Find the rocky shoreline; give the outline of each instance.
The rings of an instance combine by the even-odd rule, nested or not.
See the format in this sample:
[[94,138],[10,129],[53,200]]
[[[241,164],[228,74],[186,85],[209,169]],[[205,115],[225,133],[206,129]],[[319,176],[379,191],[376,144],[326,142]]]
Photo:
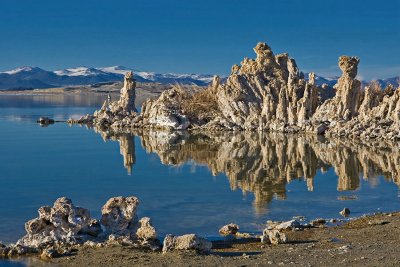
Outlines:
[[396,142],[400,140],[400,90],[390,86],[384,89],[373,83],[361,89],[361,82],[356,78],[359,61],[357,57],[343,56],[339,57],[339,67],[342,71],[342,75],[333,89],[326,84],[320,87],[316,85],[314,73],[310,73],[307,80],[298,68],[295,60],[286,53],[275,55],[267,44],[260,43],[254,48],[256,59],[245,58],[240,65],[233,65],[231,74],[223,83],[217,75],[208,88],[194,92],[187,92],[178,86],[163,92],[158,99],[146,100],[143,104],[139,114],[134,104],[135,94],[135,81],[132,73],[127,74],[119,101],[105,101],[101,109],[91,115],[87,115],[77,120],[69,120],[69,123],[91,124],[104,129],[112,128],[116,131],[146,128],[177,130],[224,131],[258,131],[303,132],[321,135],[363,139],[367,140],[384,139]]
[[[47,262],[57,266],[108,266],[112,265],[129,266],[136,264],[147,266],[233,266],[245,266],[304,264],[311,266],[328,266],[331,260],[336,259],[338,265],[350,264],[355,265],[396,265],[400,260],[396,255],[400,250],[396,244],[399,240],[400,226],[400,212],[366,215],[348,220],[336,219],[326,220],[321,218],[306,222],[300,217],[284,222],[267,221],[265,230],[260,234],[240,233],[238,225],[232,224],[225,225],[219,231],[222,239],[211,241],[193,234],[180,236],[166,235],[162,244],[157,238],[157,231],[151,224],[150,218],[144,217],[139,220],[136,215],[139,199],[133,197],[116,197],[109,199],[103,207],[101,220],[92,219],[88,210],[74,206],[70,199],[64,197],[57,199],[52,207],[45,206],[38,209],[39,217],[25,223],[27,234],[16,243],[6,246],[0,243],[0,258],[21,261],[29,261],[31,266],[38,266]],[[348,216],[342,210],[341,215]]]

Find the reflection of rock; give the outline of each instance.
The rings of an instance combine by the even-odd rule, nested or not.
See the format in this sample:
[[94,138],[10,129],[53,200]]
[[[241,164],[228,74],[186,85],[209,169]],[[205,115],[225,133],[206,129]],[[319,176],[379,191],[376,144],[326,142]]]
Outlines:
[[128,174],[131,174],[133,165],[136,163],[135,145],[134,138],[131,134],[121,133],[115,134],[117,133],[112,133],[95,128],[96,132],[97,132],[102,135],[102,137],[105,141],[108,139],[115,140],[113,141],[118,141],[120,146],[120,153],[123,157],[124,167],[128,170]]
[[130,174],[132,170],[132,166],[134,165],[136,161],[135,150],[135,146],[133,137],[129,135],[121,135],[118,139],[118,140],[120,144],[120,153],[123,157],[124,161],[124,165],[127,169],[129,174]]
[[304,178],[307,182],[308,189],[313,191],[313,180],[319,169],[326,170],[329,166],[333,167],[338,177],[338,190],[354,190],[359,187],[361,174],[372,182],[379,175],[383,175],[400,185],[400,153],[397,147],[390,147],[384,146],[380,149],[375,146],[359,145],[334,139],[330,140],[320,137],[305,135],[264,134],[248,133],[222,133],[211,135],[202,134],[192,135],[183,133],[179,134],[175,132],[171,134],[154,131],[146,131],[137,134],[141,137],[142,145],[147,151],[157,153],[163,164],[179,165],[189,161],[208,166],[213,174],[222,173],[226,174],[230,182],[232,190],[239,188],[245,192],[253,192],[255,196],[254,205],[258,212],[262,213],[265,207],[275,196],[282,199],[286,198],[286,184],[294,179]]
[[[227,132],[190,134],[186,132],[169,132],[146,130],[138,130],[133,133],[140,137],[142,146],[149,152],[155,153],[160,157],[162,164],[179,165],[190,161],[208,167],[213,174],[224,173],[228,177],[232,190],[241,189],[244,193],[251,192],[255,195],[254,206],[258,213],[264,213],[267,204],[275,197],[286,199],[286,184],[295,179],[304,179],[310,192],[314,189],[313,180],[319,170],[326,172],[328,168],[332,166],[338,177],[337,191],[358,189],[361,175],[371,183],[376,184],[376,178],[381,175],[394,182],[400,186],[400,154],[399,146],[382,143],[359,144],[338,139],[329,139],[312,135],[287,135],[275,133],[256,133],[252,132],[240,133]],[[106,133],[99,131],[107,138],[118,140],[122,137],[133,140],[128,134],[114,134],[110,132]],[[123,151],[130,151],[134,154],[133,142],[120,142],[121,146],[130,145],[131,147],[124,147]]]

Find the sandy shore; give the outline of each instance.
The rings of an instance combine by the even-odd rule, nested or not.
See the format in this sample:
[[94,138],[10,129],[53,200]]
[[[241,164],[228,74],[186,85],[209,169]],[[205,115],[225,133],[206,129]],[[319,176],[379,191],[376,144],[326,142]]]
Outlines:
[[59,266],[265,266],[269,265],[314,266],[400,266],[400,212],[396,212],[365,217],[354,220],[342,226],[314,228],[301,231],[293,231],[288,233],[289,243],[275,246],[271,245],[262,246],[259,240],[243,240],[234,242],[214,242],[211,255],[199,255],[189,252],[176,252],[165,254],[158,252],[143,251],[134,249],[128,246],[124,247],[119,246],[99,248],[84,248],[77,251],[76,255],[54,259],[50,263]]

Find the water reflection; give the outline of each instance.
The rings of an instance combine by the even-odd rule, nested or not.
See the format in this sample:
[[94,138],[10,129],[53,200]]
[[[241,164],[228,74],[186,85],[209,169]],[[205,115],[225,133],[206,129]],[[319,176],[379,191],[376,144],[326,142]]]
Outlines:
[[222,172],[229,179],[231,190],[239,189],[246,193],[251,192],[256,197],[253,204],[258,214],[264,214],[269,203],[275,198],[286,199],[286,185],[294,180],[304,180],[309,191],[314,191],[314,179],[319,171],[324,174],[329,168],[333,168],[338,177],[337,186],[337,191],[357,190],[360,185],[360,179],[366,179],[372,186],[376,186],[379,176],[384,176],[387,181],[391,181],[400,186],[400,155],[398,146],[390,146],[375,144],[366,145],[352,142],[307,135],[286,135],[274,133],[234,133],[230,132],[207,134],[170,133],[146,130],[138,131],[131,134],[115,134],[97,129],[104,139],[117,140],[120,144],[120,151],[124,158],[124,165],[131,173],[132,166],[135,162],[135,148],[133,140],[134,135],[140,137],[142,147],[148,152],[157,154],[163,164],[177,166],[190,162],[199,165],[207,166],[214,176]]

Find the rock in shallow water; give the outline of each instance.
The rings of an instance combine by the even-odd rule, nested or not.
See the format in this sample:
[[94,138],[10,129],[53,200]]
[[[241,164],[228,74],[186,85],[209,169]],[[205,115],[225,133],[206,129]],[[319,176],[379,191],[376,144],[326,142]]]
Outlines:
[[342,216],[347,217],[350,215],[350,209],[348,208],[344,208],[343,210],[339,212]]
[[229,223],[231,224],[228,224],[219,229],[219,233],[222,235],[235,235],[239,230],[239,225],[233,223]]

